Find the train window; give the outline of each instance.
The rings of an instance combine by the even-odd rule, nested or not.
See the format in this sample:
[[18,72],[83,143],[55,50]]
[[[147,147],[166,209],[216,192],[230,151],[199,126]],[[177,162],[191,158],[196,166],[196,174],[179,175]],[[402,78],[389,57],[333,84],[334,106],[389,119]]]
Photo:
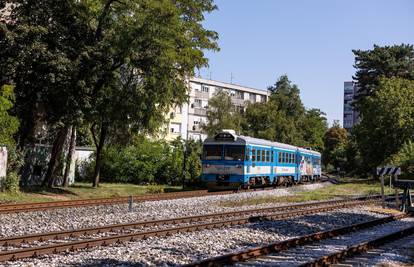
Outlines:
[[256,161],[256,149],[252,149],[252,161]]
[[222,155],[222,145],[205,145],[203,149],[203,159],[206,160],[220,160]]
[[271,162],[274,162],[274,151],[271,151]]
[[242,161],[244,160],[244,156],[245,148],[244,146],[226,145],[224,151],[224,159],[227,160]]
[[290,154],[290,163],[294,163],[294,154]]
[[265,154],[265,150],[262,150],[262,161],[265,162],[266,161]]
[[258,150],[257,153],[257,161],[260,162],[261,160],[261,150]]
[[266,162],[270,162],[270,151],[267,150],[266,153]]
[[250,148],[246,148],[245,159],[247,161],[251,160],[250,159]]

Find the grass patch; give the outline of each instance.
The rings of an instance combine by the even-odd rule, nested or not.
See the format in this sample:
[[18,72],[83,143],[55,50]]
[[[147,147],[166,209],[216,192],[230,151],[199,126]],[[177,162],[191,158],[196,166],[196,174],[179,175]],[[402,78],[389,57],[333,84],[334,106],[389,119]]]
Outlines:
[[[333,185],[329,185],[319,189],[308,191],[299,192],[291,196],[271,196],[251,198],[237,201],[225,201],[220,203],[221,206],[228,207],[249,206],[272,203],[285,203],[315,201],[319,201],[332,199],[336,197],[345,197],[360,196],[380,194],[381,191],[380,182],[365,182],[363,183],[359,182],[357,183],[350,183]],[[385,188],[385,194],[391,194],[395,192],[388,187],[387,185]]]
[[[75,183],[74,185],[67,188],[54,188],[50,189],[39,187],[34,187],[22,188],[20,192],[16,194],[13,194],[0,192],[0,203],[38,202],[80,199],[101,198],[118,197],[134,195],[140,195],[154,193],[154,186],[148,186],[129,184],[101,183],[98,188],[93,188],[90,183]],[[171,192],[182,191],[182,187],[178,186],[158,185],[156,189],[157,193],[162,192]]]

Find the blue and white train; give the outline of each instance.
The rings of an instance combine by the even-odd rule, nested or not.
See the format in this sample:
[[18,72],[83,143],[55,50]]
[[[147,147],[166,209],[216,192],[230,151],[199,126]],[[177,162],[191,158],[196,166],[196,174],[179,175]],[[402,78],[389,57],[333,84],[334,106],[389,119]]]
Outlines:
[[267,186],[289,185],[305,181],[311,181],[318,180],[321,175],[321,154],[315,151],[281,143],[244,136],[238,136],[231,130],[225,130],[212,138],[207,138],[204,142],[203,146],[202,165],[202,179],[207,185],[209,189],[236,189]]

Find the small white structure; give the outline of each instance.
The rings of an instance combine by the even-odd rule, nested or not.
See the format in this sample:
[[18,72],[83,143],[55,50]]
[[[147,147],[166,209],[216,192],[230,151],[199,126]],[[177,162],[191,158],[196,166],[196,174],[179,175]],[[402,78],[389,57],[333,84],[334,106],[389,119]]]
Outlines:
[[0,147],[0,181],[1,181],[6,177],[7,173],[7,159],[8,155],[7,152],[7,148],[5,147]]

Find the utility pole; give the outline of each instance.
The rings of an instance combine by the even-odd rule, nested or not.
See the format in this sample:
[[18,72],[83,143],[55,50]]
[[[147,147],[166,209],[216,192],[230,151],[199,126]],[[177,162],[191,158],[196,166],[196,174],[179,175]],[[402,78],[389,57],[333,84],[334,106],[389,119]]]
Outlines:
[[230,83],[233,84],[233,80],[234,76],[232,72],[231,75],[231,79]]

